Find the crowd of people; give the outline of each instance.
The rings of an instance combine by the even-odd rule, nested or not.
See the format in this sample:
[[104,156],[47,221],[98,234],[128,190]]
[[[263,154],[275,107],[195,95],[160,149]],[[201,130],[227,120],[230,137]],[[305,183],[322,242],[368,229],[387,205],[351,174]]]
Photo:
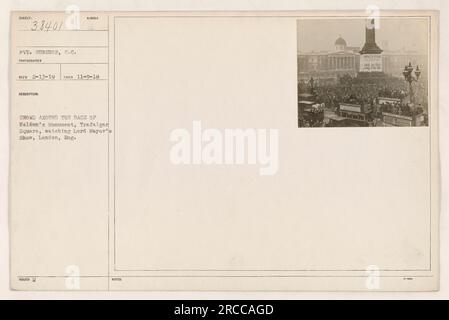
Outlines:
[[[337,84],[326,84],[322,85],[313,80],[306,82],[301,82],[298,87],[299,93],[312,92],[316,97],[316,103],[324,103],[327,109],[336,110],[340,103],[351,103],[373,107],[376,103],[377,98],[381,97],[396,98],[406,102],[409,94],[408,84],[401,78],[390,77],[384,78],[377,83],[367,83],[346,74],[338,80]],[[425,88],[422,84],[414,83],[415,91],[414,95],[415,105],[420,105],[424,108],[427,103],[427,94]],[[394,111],[398,106],[394,106]],[[407,110],[407,108],[402,109]]]
[[411,116],[415,116],[422,113],[424,111],[421,105],[416,106],[411,108],[410,104],[403,102],[389,102],[382,104],[378,109],[378,113],[384,112],[411,117]]
[[[424,113],[427,108],[427,89],[425,85],[421,83],[414,82],[413,85],[414,92],[413,97],[413,105],[410,98],[409,85],[404,79],[395,77],[381,77],[376,81],[367,81],[346,75],[338,79],[337,83],[321,83],[316,80],[303,81],[298,84],[298,94],[305,93],[312,94],[314,102],[321,105],[325,109],[335,112],[338,116],[340,113],[340,104],[345,103],[356,104],[362,106],[364,110],[371,110],[369,118],[374,122],[378,119],[382,119],[382,113],[389,113],[412,117]],[[311,120],[318,118],[312,112],[309,119],[302,119],[303,123],[299,126],[318,126],[321,124]],[[392,98],[391,101],[378,98]]]

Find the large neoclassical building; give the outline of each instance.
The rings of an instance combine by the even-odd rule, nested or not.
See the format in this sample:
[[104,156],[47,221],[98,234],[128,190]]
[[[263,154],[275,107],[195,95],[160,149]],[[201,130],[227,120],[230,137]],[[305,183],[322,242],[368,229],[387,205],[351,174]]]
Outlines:
[[[339,35],[334,44],[334,51],[330,52],[326,51],[314,52],[298,52],[298,81],[308,81],[312,76],[316,81],[316,83],[335,83],[339,77],[345,75],[356,76],[360,69],[361,48],[348,46],[347,42]],[[427,60],[425,55],[410,51],[393,51],[383,48],[382,57],[382,71],[387,74],[395,76],[402,77],[402,73],[404,66],[410,62],[414,65],[419,65],[423,73],[422,77],[426,79]]]

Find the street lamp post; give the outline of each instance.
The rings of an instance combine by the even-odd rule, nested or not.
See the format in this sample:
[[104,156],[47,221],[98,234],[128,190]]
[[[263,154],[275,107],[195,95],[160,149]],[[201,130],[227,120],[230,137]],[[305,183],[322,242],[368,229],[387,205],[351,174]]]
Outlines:
[[413,71],[414,69],[410,61],[409,64],[405,66],[403,73],[405,80],[409,83],[409,87],[410,103],[414,103],[414,96],[412,84],[413,82],[418,81],[421,74],[421,69],[420,71],[419,66],[416,66],[415,72],[415,76],[413,76]]

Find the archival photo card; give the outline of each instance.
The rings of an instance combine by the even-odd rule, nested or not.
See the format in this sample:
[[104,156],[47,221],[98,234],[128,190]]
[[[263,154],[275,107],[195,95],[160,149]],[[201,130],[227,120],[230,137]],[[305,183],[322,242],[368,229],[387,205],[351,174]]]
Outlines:
[[10,88],[10,206],[11,264],[10,281],[13,290],[209,291],[433,291],[439,288],[439,204],[438,67],[438,11],[381,11],[378,15],[349,11],[229,12],[148,12],[130,11],[54,12],[18,11],[11,13]]

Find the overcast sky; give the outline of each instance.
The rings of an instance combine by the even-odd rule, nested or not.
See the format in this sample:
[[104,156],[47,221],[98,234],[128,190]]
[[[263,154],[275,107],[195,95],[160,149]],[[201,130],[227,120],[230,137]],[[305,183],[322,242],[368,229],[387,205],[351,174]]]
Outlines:
[[[343,19],[299,20],[297,25],[298,31],[298,47],[299,51],[334,51],[334,41],[341,35],[346,41],[348,46],[362,47],[365,41],[365,19],[348,19]],[[380,23],[380,27],[376,31],[376,43],[384,50],[400,50],[403,48],[407,50],[417,51],[421,53],[427,53],[428,29],[428,22],[427,18],[381,18]]]

